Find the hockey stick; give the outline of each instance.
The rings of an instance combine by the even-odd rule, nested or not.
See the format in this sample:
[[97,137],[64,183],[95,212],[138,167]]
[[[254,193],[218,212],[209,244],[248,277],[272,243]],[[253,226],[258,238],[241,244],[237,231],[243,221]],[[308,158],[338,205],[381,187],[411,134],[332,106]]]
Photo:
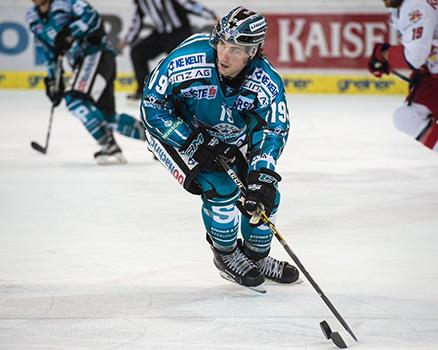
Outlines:
[[[53,117],[54,115],[55,103],[52,103],[49,120],[48,129],[46,135],[45,147],[41,146],[38,142],[33,141],[30,143],[32,148],[37,151],[43,154],[46,154],[48,149],[49,144],[49,140],[51,132]],[[57,90],[59,89],[62,77],[62,66],[63,56],[58,56],[56,64],[55,79],[55,89]]]
[[402,80],[408,83],[411,83],[411,80],[406,76],[402,74],[395,70],[393,70],[390,72]]
[[[331,302],[318,285],[314,280],[296,255],[289,246],[276,227],[269,219],[264,211],[260,210],[259,213],[260,219],[266,224],[277,239],[292,259],[296,264],[312,286],[347,332],[349,333],[356,342],[358,341],[355,335],[346,322],[339,313]],[[218,157],[218,161],[238,187],[244,196],[246,195],[247,189],[238,176],[236,172],[232,169],[224,158]]]

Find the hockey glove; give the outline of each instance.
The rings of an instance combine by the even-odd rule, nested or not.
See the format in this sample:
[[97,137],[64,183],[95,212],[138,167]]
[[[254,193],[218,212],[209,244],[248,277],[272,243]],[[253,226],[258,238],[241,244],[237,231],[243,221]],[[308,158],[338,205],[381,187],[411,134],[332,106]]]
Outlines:
[[257,226],[262,223],[258,215],[258,211],[259,209],[263,210],[268,217],[270,215],[275,205],[275,201],[277,193],[277,185],[281,180],[281,176],[274,171],[266,168],[262,168],[259,170],[254,170],[250,171],[247,177],[247,192],[243,202],[237,203],[239,208],[243,207],[251,218],[250,223]]
[[199,127],[193,131],[181,147],[180,150],[200,164],[203,170],[214,171],[225,171],[222,167],[216,160],[217,157],[222,157],[229,161],[233,161],[238,150],[236,146],[227,144],[212,136],[203,128]]
[[54,51],[56,56],[63,55],[68,51],[71,46],[73,41],[73,37],[72,37],[69,29],[66,25],[56,36],[54,42]]
[[64,82],[62,75],[60,79],[59,87],[56,86],[56,79],[47,77],[44,80],[46,90],[46,94],[51,101],[55,107],[59,105],[62,100],[64,93],[64,91],[65,87]]
[[368,63],[368,69],[376,78],[381,78],[383,74],[390,74],[390,69],[389,64],[387,60],[383,54],[390,48],[390,44],[386,43],[380,43],[375,45],[371,56]]

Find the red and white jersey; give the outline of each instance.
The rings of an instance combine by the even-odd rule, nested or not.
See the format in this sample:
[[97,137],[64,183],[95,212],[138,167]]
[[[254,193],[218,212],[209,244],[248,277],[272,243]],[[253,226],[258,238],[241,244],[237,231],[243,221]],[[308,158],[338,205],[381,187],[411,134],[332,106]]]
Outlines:
[[412,67],[419,68],[426,63],[431,73],[438,74],[438,0],[404,0],[399,9],[390,9],[391,22],[398,32],[403,46],[404,57]]

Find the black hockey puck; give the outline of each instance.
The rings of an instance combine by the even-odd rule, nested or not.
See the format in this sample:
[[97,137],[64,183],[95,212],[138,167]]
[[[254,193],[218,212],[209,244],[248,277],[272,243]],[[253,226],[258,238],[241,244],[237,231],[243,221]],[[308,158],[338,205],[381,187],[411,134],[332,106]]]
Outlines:
[[324,320],[320,322],[320,326],[323,333],[327,340],[329,340],[332,332],[330,327],[327,322],[327,321]]
[[332,340],[335,345],[339,348],[343,349],[348,348],[346,344],[339,333],[337,332],[332,332],[332,331],[327,321],[324,320],[320,322],[320,327],[323,333],[327,340]]

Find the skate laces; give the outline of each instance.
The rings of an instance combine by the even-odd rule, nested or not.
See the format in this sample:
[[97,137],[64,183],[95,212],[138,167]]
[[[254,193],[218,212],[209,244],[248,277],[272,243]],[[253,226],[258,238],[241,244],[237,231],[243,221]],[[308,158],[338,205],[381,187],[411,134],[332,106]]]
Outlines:
[[285,263],[281,261],[279,261],[269,256],[268,256],[263,259],[260,260],[255,263],[256,267],[267,277],[272,278],[279,278],[279,280],[282,276],[283,271]]
[[224,255],[222,255],[222,259],[227,266],[232,270],[239,274],[244,275],[248,272],[255,267],[255,266],[252,261],[248,258],[238,249],[236,249],[233,253]]

